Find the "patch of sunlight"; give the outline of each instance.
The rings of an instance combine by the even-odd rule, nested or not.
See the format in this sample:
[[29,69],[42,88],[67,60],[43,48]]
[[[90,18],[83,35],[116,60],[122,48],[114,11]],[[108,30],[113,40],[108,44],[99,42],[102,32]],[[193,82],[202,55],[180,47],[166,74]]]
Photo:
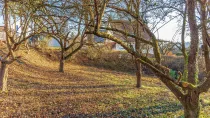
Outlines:
[[56,66],[54,65],[59,63],[58,62],[54,62],[48,59],[42,55],[37,51],[32,49],[33,50],[30,50],[27,54],[24,49],[24,51],[19,51],[18,54],[22,56],[22,60],[27,60],[27,62],[31,63],[31,64],[40,66],[49,67],[47,68],[51,67],[51,68]]
[[161,92],[165,91],[167,90],[157,87],[144,87],[140,89],[135,88],[137,89],[133,89],[122,92],[124,91],[121,91],[116,93],[116,97],[121,98],[126,98],[131,99],[141,97],[151,96],[149,95],[153,96],[158,93]]
[[166,88],[160,87],[148,86],[144,86],[143,84],[142,89],[147,90],[155,91],[158,92],[162,91],[166,91]]

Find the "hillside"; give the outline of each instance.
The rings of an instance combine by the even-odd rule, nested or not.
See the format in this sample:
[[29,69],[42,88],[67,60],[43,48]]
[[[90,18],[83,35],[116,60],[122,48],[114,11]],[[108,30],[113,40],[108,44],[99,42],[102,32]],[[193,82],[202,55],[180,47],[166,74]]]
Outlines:
[[[183,110],[180,104],[173,95],[157,78],[151,77],[143,77],[143,88],[139,89],[135,89],[135,75],[133,75],[126,73],[95,68],[93,67],[82,66],[70,63],[66,63],[65,73],[57,73],[58,63],[49,59],[44,55],[37,51],[31,50],[29,54],[25,55],[21,61],[13,63],[10,67],[9,78],[9,89],[8,93],[0,93],[0,116],[3,117],[56,117],[62,117],[66,118],[73,117],[127,117],[129,116],[146,118],[147,117],[162,118],[180,116],[183,114]],[[203,117],[209,117],[210,106],[204,106],[202,110]],[[207,100],[210,96],[210,94],[206,93],[201,97]]]

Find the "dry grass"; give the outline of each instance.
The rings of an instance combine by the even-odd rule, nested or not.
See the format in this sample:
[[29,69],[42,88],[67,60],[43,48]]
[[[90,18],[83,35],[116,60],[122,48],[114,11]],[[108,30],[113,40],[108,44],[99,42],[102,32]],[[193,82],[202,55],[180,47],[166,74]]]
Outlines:
[[[23,57],[23,63],[18,63],[16,62],[10,66],[9,79],[9,89],[8,93],[0,93],[0,117],[50,117],[48,118],[56,117],[94,117],[92,116],[101,117],[127,117],[131,116],[136,117],[156,117],[158,118],[179,116],[183,114],[181,105],[169,91],[157,78],[147,77],[143,77],[143,88],[139,89],[135,89],[135,76],[130,74],[84,66],[76,65],[68,63],[65,69],[66,73],[57,73],[58,63],[48,59],[44,56],[37,52],[32,50],[27,56]],[[203,117],[208,117],[210,107],[208,106],[202,108]],[[202,96],[207,99],[209,97],[209,93]]]

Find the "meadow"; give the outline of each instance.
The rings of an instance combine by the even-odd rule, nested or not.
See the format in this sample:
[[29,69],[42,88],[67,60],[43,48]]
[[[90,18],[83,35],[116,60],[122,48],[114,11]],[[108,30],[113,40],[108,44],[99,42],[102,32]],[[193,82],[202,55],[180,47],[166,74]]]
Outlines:
[[[143,87],[138,90],[135,86],[135,74],[98,68],[75,64],[76,63],[67,62],[65,68],[65,73],[59,73],[58,70],[59,63],[50,59],[44,54],[34,50],[30,50],[29,54],[25,54],[22,59],[14,63],[9,67],[8,92],[0,93],[0,117],[16,117],[27,118],[31,117],[46,118],[59,117],[57,118],[84,117],[124,117],[155,118],[183,118],[183,109],[180,103],[170,91],[156,77],[148,76],[143,76]],[[210,117],[210,106],[206,105],[201,108],[201,117],[208,118]],[[209,92],[202,94],[201,98],[207,101],[210,96]]]

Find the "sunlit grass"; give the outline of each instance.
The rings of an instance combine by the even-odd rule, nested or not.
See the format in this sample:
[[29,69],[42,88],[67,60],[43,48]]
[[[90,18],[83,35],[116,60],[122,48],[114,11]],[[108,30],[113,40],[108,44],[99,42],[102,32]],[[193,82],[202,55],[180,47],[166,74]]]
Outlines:
[[[100,117],[143,117],[168,118],[183,115],[183,110],[181,105],[174,96],[157,78],[153,77],[144,76],[142,82],[143,86],[140,90],[135,87],[135,75],[126,73],[83,66],[67,63],[65,67],[65,73],[61,73],[57,72],[58,68],[58,62],[49,61],[46,57],[37,52],[32,50],[28,55],[24,57],[24,64],[16,63],[10,66],[9,79],[9,89],[8,93],[0,93],[0,116],[5,117],[61,117],[65,116],[80,117],[91,117],[95,116]],[[203,107],[201,113],[204,117],[208,118],[210,107],[208,106]],[[210,95],[206,93],[201,96],[202,98],[208,99]]]

